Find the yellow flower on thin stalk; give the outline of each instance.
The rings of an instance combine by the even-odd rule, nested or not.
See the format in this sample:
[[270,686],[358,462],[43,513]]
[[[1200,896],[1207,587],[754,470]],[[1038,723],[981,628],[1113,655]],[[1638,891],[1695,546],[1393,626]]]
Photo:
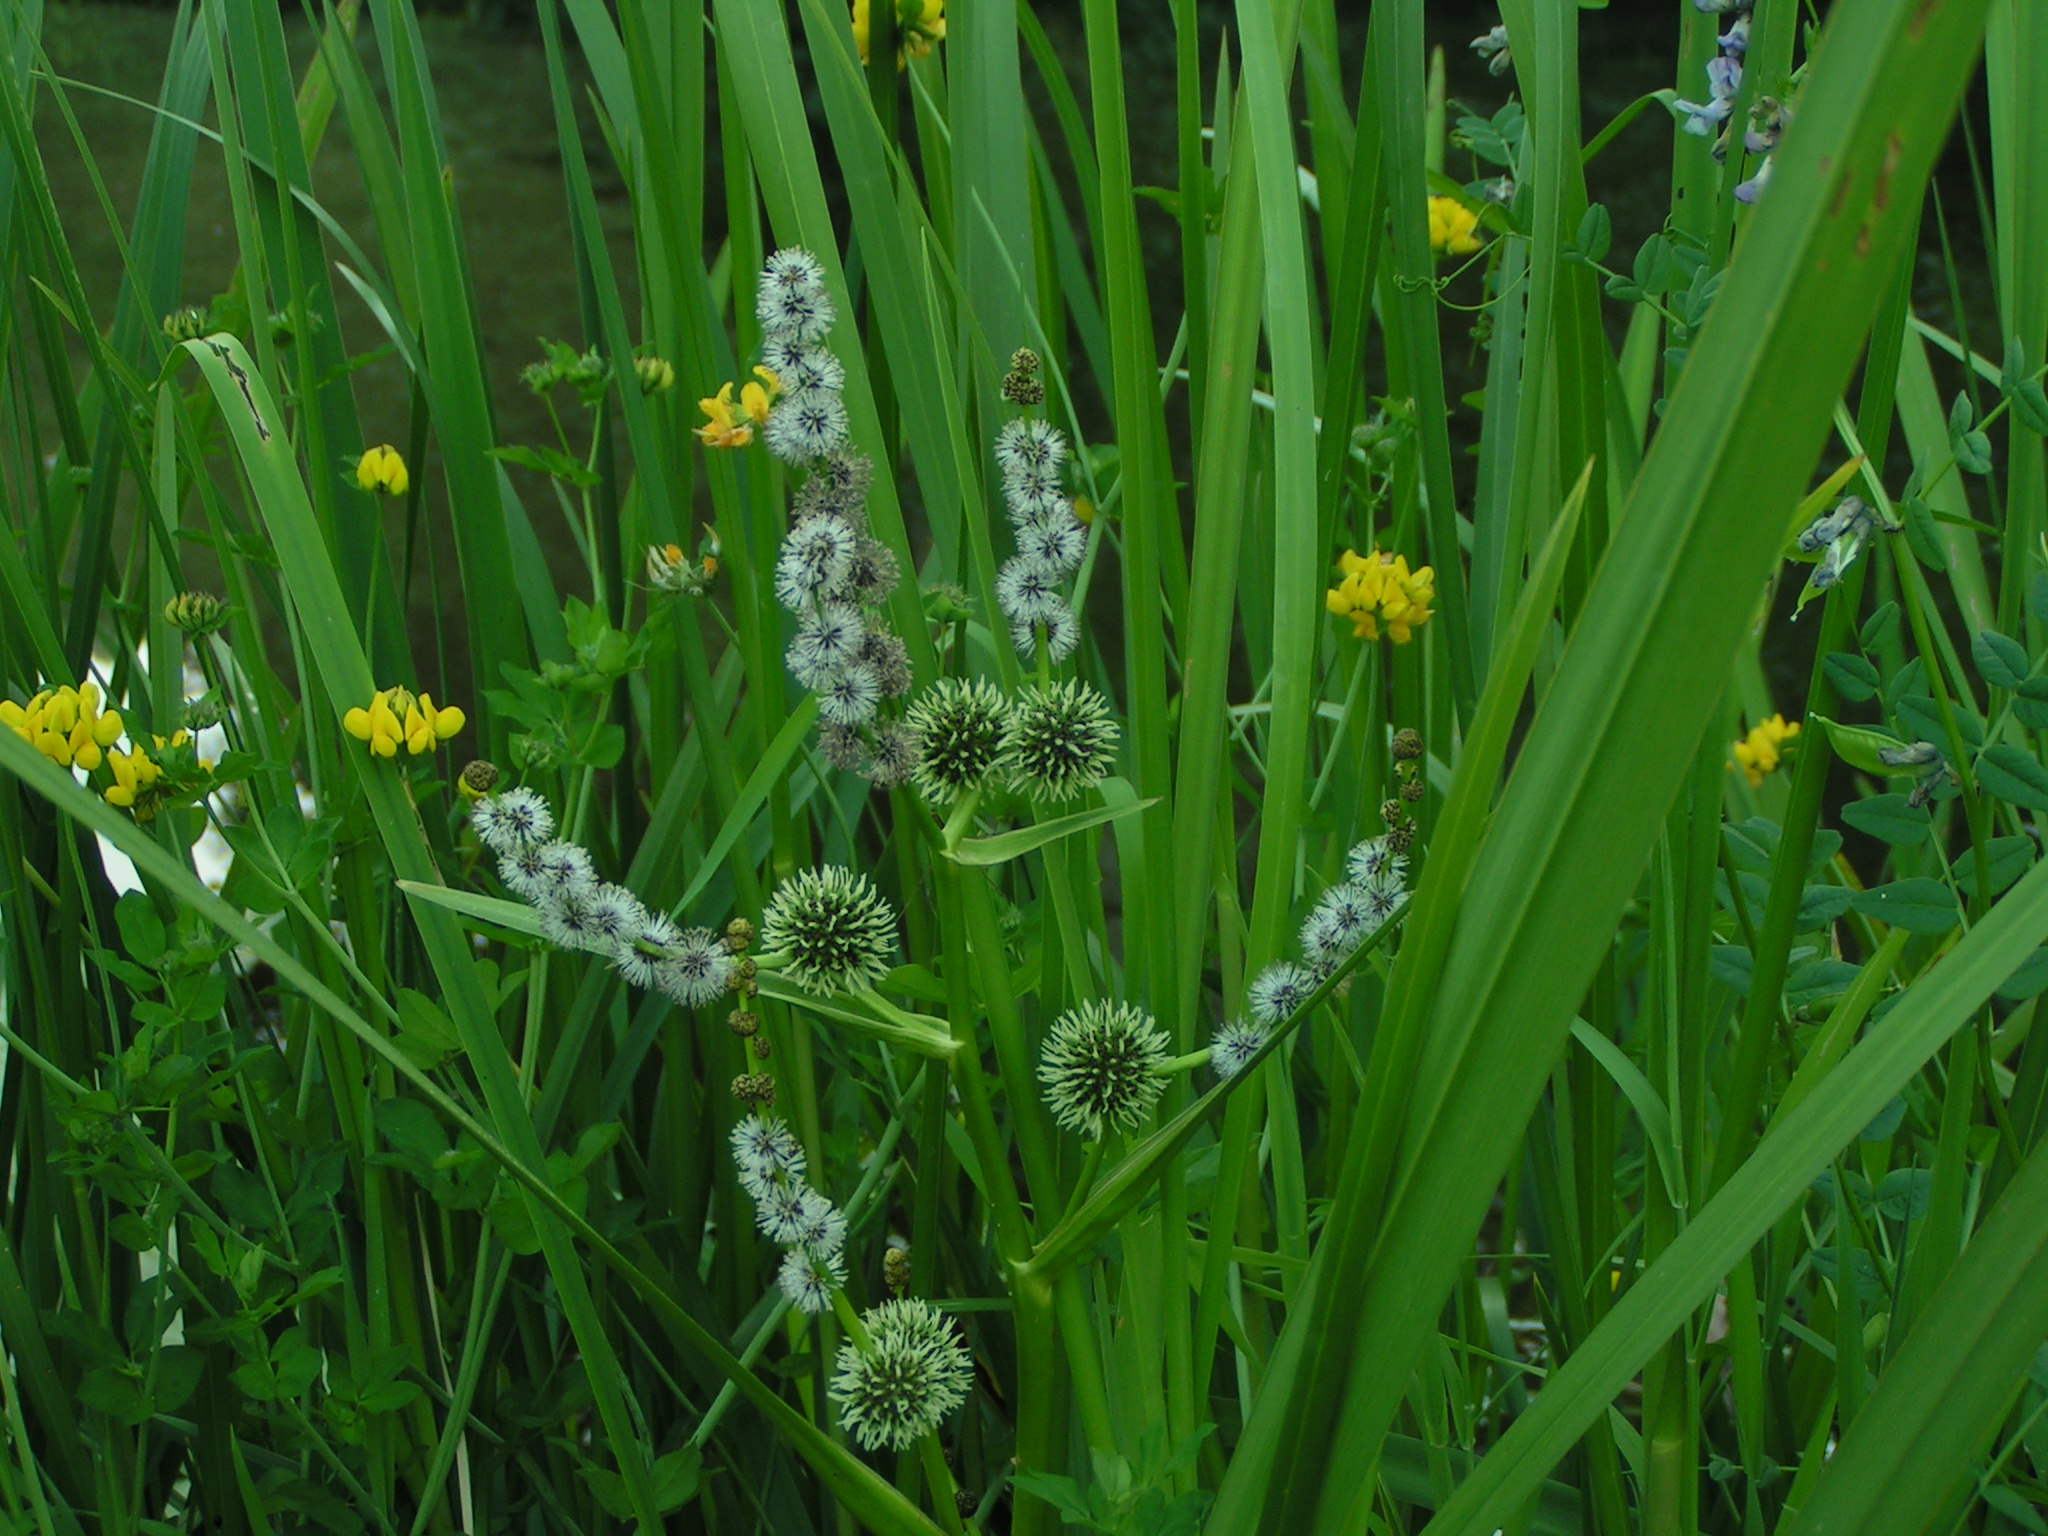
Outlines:
[[105,751],[121,738],[125,726],[118,710],[102,710],[99,686],[88,678],[75,687],[68,685],[39,692],[24,706],[9,700],[0,702],[0,722],[59,767],[79,767],[89,772],[101,766]]
[[1765,777],[1778,768],[1785,753],[1786,744],[1800,734],[1800,722],[1787,722],[1781,714],[1774,713],[1771,717],[1755,725],[1744,738],[1732,744],[1730,769],[1740,765],[1751,788],[1759,788]]
[[[944,0],[896,0],[895,10],[898,36],[898,69],[904,68],[908,57],[922,58],[930,55],[933,45],[946,37]],[[871,0],[851,0],[851,25],[862,62],[868,63],[871,22]]]
[[734,399],[735,383],[724,383],[715,396],[700,399],[699,406],[709,420],[694,430],[708,448],[742,448],[751,444],[758,429],[764,427],[780,388],[779,380],[771,370],[757,365],[753,371],[757,378],[739,387],[738,400]]
[[436,707],[428,694],[415,694],[401,686],[378,690],[367,707],[350,708],[344,716],[343,727],[350,735],[367,744],[374,755],[394,759],[402,748],[413,756],[423,755],[461,731],[466,724],[466,713],[456,706]]
[[1432,194],[1428,199],[1428,210],[1431,248],[1440,255],[1462,256],[1471,254],[1481,249],[1482,243],[1477,234],[1478,220],[1476,213],[1456,198]]
[[409,474],[402,458],[393,446],[386,444],[367,448],[359,459],[355,473],[356,484],[364,491],[389,495],[395,497],[404,495],[409,487]]
[[1326,608],[1333,615],[1351,620],[1355,639],[1377,640],[1383,623],[1388,637],[1396,644],[1409,643],[1414,631],[1430,619],[1434,597],[1434,568],[1425,565],[1411,571],[1404,556],[1375,550],[1364,557],[1347,548],[1339,558],[1340,582],[1326,592]]

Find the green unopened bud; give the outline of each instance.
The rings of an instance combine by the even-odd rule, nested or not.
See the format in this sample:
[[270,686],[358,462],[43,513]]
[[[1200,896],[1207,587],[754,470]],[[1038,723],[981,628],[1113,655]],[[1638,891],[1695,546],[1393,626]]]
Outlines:
[[635,360],[635,370],[642,393],[657,394],[670,389],[675,381],[675,370],[669,362],[657,356],[643,356]]
[[756,935],[755,926],[745,917],[735,917],[726,926],[724,937],[727,948],[736,954],[743,954],[751,947]]
[[1420,759],[1423,755],[1423,742],[1418,732],[1411,728],[1403,728],[1395,733],[1392,743],[1392,756],[1396,762],[1405,762]]
[[224,625],[227,615],[227,606],[219,597],[200,591],[186,591],[178,594],[167,602],[164,611],[165,620],[189,636],[196,638],[215,632]]
[[208,328],[209,315],[205,308],[197,306],[184,306],[165,315],[160,325],[166,338],[174,342],[181,342],[196,339],[205,334]]
[[198,732],[219,724],[226,714],[225,702],[218,690],[213,690],[196,698],[186,701],[181,716],[182,727],[189,732]]
[[775,1102],[775,1081],[771,1075],[763,1073],[747,1073],[736,1076],[732,1081],[731,1090],[735,1098],[752,1109],[770,1108]]

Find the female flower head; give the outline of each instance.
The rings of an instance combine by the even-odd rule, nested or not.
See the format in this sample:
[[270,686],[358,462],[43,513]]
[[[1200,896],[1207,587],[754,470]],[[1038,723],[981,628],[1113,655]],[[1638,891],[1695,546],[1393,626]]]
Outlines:
[[1069,681],[1025,690],[1014,701],[1005,727],[1004,748],[1014,783],[1030,797],[1042,801],[1069,800],[1100,782],[1111,766],[1119,732],[1101,695],[1085,683]]
[[840,1424],[865,1449],[905,1450],[931,1432],[966,1401],[973,1374],[972,1360],[952,1326],[925,1301],[908,1298],[881,1303],[862,1316],[870,1340],[865,1347],[849,1342],[839,1349],[828,1394],[838,1409]]
[[949,805],[982,783],[1002,760],[1007,704],[1001,692],[987,680],[942,678],[916,699],[906,718],[916,736],[918,752],[913,778],[919,788],[934,805]]
[[1061,1015],[1048,1032],[1038,1073],[1057,1123],[1092,1140],[1100,1140],[1110,1130],[1127,1130],[1143,1122],[1151,1113],[1166,1085],[1158,1070],[1167,1058],[1167,1039],[1144,1010],[1125,1003],[1092,1002]]
[[873,983],[886,974],[895,950],[895,913],[864,876],[833,865],[817,871],[802,871],[781,884],[762,915],[761,944],[766,951],[786,955],[788,976],[809,992],[828,993]]

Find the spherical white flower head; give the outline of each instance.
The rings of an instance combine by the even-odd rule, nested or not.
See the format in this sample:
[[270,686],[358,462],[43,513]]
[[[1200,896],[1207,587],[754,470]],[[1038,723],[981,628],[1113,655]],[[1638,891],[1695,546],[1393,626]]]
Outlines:
[[1055,663],[1065,660],[1078,646],[1080,637],[1079,622],[1063,602],[1048,609],[1040,618],[1013,623],[1011,631],[1013,645],[1020,657],[1028,662],[1035,661],[1038,646],[1042,637],[1048,658]]
[[1405,879],[1407,863],[1406,855],[1394,849],[1389,838],[1383,836],[1356,843],[1347,856],[1347,872],[1352,880],[1366,884],[1388,879],[1397,886]]
[[1265,1027],[1255,1022],[1231,1021],[1220,1027],[1211,1041],[1209,1063],[1219,1078],[1231,1078],[1240,1073],[1267,1041],[1269,1034]]
[[600,883],[590,892],[589,925],[596,941],[592,948],[608,951],[622,949],[641,928],[649,915],[639,899],[628,888],[612,883]]
[[1056,473],[1069,457],[1069,443],[1063,432],[1048,422],[1035,419],[1017,419],[1006,423],[997,436],[995,455],[999,467],[1006,477],[1029,470]]
[[1062,515],[1073,517],[1073,504],[1059,484],[1056,477],[1034,477],[1026,484],[1006,483],[1004,489],[1006,509],[1013,526],[1020,529],[1029,524]]
[[869,1310],[862,1318],[871,1340],[865,1349],[849,1342],[839,1349],[828,1394],[839,1410],[839,1424],[865,1449],[905,1450],[932,1431],[966,1401],[973,1377],[972,1359],[952,1326],[924,1300],[891,1300]]
[[598,913],[598,900],[594,888],[562,890],[546,901],[539,904],[542,936],[551,944],[564,949],[605,952],[609,947]]
[[545,800],[533,790],[521,787],[483,798],[471,806],[470,824],[482,843],[498,855],[507,856],[533,845],[548,842],[554,835],[554,818]]
[[1312,965],[1327,971],[1343,961],[1378,926],[1372,917],[1373,905],[1364,886],[1345,881],[1328,889],[1304,921],[1300,935],[1303,953]]
[[836,356],[824,347],[797,342],[787,337],[773,337],[764,342],[762,364],[774,374],[781,389],[789,393],[812,389],[843,390],[846,377],[844,366]]
[[527,894],[529,900],[539,905],[573,894],[588,894],[598,883],[595,868],[588,853],[579,845],[559,840],[538,845],[539,882],[537,890]]
[[1376,930],[1394,916],[1407,894],[1398,877],[1389,874],[1370,881],[1354,882],[1362,894],[1362,901],[1370,930]]
[[1270,1027],[1278,1024],[1294,1014],[1316,990],[1317,980],[1306,967],[1284,960],[1269,964],[1253,981],[1248,991],[1248,1006],[1256,1022]]
[[828,722],[849,727],[865,724],[874,718],[883,695],[881,680],[873,668],[857,661],[847,665],[817,689],[819,714]]
[[1069,800],[1100,782],[1112,764],[1119,731],[1100,693],[1077,680],[1023,690],[1013,702],[1005,730],[1004,747],[1013,780],[1022,791],[1037,801]]
[[1086,554],[1086,530],[1070,510],[1063,507],[1048,515],[1020,524],[1016,532],[1019,556],[1059,573],[1062,578],[1078,568]]
[[815,515],[797,522],[783,541],[776,563],[774,590],[779,603],[793,611],[801,611],[846,580],[857,549],[859,536],[843,520]]
[[762,1233],[779,1246],[793,1247],[801,1242],[806,1223],[806,1199],[813,1193],[801,1178],[774,1183],[757,1201],[757,1224]]
[[847,1225],[844,1215],[830,1199],[815,1189],[807,1187],[804,1191],[798,1223],[797,1244],[816,1253],[837,1253],[844,1247]]
[[846,443],[849,419],[840,393],[824,389],[810,389],[781,396],[770,410],[763,438],[770,452],[787,464],[801,466],[834,452]]
[[661,992],[684,1007],[702,1007],[716,1001],[727,992],[737,962],[725,944],[707,929],[697,927],[683,932],[654,965],[654,983]]
[[1111,1129],[1126,1130],[1143,1122],[1152,1112],[1166,1085],[1156,1069],[1168,1058],[1168,1040],[1144,1010],[1125,1003],[1097,1001],[1060,1015],[1047,1035],[1038,1072],[1057,1123],[1092,1140],[1100,1140]]
[[806,688],[816,689],[855,659],[867,629],[858,610],[846,604],[826,603],[804,616],[785,656],[791,674]]
[[787,1253],[776,1279],[779,1287],[794,1309],[809,1315],[822,1314],[831,1308],[833,1294],[844,1282],[846,1266],[839,1251],[819,1252],[805,1248],[798,1248]]
[[1005,562],[999,571],[996,586],[997,597],[1005,615],[1014,624],[1044,622],[1052,608],[1064,606],[1061,590],[1062,572],[1020,554]]
[[873,983],[886,975],[895,950],[896,914],[865,877],[835,865],[820,870],[799,872],[781,884],[762,915],[761,944],[765,951],[787,956],[786,975],[806,990],[822,994]]
[[779,1118],[755,1113],[738,1122],[729,1135],[740,1183],[752,1199],[760,1202],[780,1182],[801,1180],[805,1170],[805,1156],[791,1128]]
[[683,940],[683,930],[665,914],[648,911],[638,927],[621,946],[614,963],[631,986],[645,988],[654,986],[657,967],[671,948]]
[[823,265],[807,250],[791,247],[774,252],[764,267],[756,294],[757,317],[768,339],[803,346],[816,346],[824,340],[837,316],[825,287]]
[[912,775],[919,790],[934,804],[949,805],[980,784],[1000,765],[1008,703],[996,687],[984,679],[942,678],[919,696],[908,711],[907,722],[917,739],[917,761]]

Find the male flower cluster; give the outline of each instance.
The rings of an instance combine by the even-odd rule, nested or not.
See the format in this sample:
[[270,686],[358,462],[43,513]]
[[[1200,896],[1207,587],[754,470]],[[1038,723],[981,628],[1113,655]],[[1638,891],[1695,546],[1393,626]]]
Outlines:
[[845,1216],[830,1199],[805,1182],[805,1155],[788,1125],[777,1117],[756,1112],[736,1123],[730,1138],[740,1184],[756,1204],[757,1223],[763,1234],[786,1250],[777,1282],[793,1308],[814,1316],[830,1309],[833,1293],[846,1279],[843,1252],[847,1229]]
[[463,730],[467,714],[457,706],[437,707],[426,693],[416,695],[399,685],[376,692],[368,707],[353,707],[344,714],[343,725],[348,734],[367,744],[375,756],[395,758],[402,748],[413,756],[423,755]]
[[522,787],[478,798],[470,809],[470,826],[484,846],[497,855],[499,875],[505,885],[539,911],[543,936],[559,948],[589,952],[608,960],[631,986],[656,988],[681,1006],[702,1007],[727,993],[739,968],[729,943],[703,928],[684,930],[665,914],[651,911],[626,887],[600,880],[587,850],[557,836],[554,814],[541,795]]
[[1063,661],[1078,645],[1081,630],[1062,587],[1081,563],[1087,547],[1087,534],[1062,486],[1062,470],[1071,450],[1061,430],[1042,420],[1024,418],[1008,422],[999,433],[995,447],[1005,503],[1019,551],[999,571],[995,589],[1018,653],[1027,660],[1034,658],[1041,640],[1050,661]]
[[1733,761],[1731,767],[1740,766],[1751,788],[1760,787],[1765,777],[1778,769],[1788,743],[1800,733],[1800,723],[1785,721],[1782,714],[1775,714],[1755,725],[1744,738],[1735,742],[1731,749]]
[[1395,644],[1406,644],[1414,631],[1431,617],[1430,603],[1434,600],[1434,571],[1427,565],[1410,572],[1405,556],[1374,551],[1367,557],[1346,548],[1339,560],[1340,583],[1326,592],[1326,607],[1331,614],[1351,619],[1355,638],[1377,640],[1381,622]]

